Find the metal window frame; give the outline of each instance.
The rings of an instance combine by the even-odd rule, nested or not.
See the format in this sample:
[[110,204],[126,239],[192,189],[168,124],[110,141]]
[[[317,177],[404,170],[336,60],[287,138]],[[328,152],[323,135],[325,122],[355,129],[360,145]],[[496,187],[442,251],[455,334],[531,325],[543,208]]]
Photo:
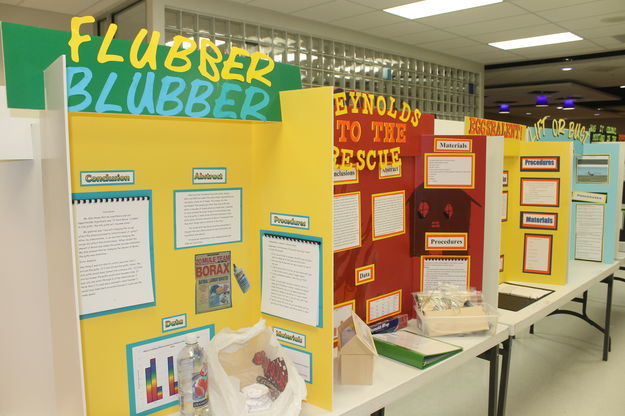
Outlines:
[[[268,55],[277,62],[289,63],[300,67],[303,87],[333,86],[338,88],[365,91],[397,99],[397,105],[404,101],[426,113],[434,114],[440,119],[463,120],[465,116],[480,116],[480,94],[481,74],[474,72],[421,60],[346,42],[321,37],[270,26],[203,14],[167,7],[165,11],[165,43],[177,35],[193,38],[198,43],[200,37],[207,37],[227,54],[232,46],[241,47],[253,52],[258,50]],[[189,21],[193,27],[183,27],[183,16]],[[474,93],[470,93],[469,84],[473,84]]]

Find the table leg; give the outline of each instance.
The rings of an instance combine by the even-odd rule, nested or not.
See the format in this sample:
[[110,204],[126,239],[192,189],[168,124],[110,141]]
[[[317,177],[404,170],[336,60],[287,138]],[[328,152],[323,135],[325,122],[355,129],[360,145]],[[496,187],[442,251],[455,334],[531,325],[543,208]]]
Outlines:
[[498,394],[498,385],[499,379],[498,374],[499,368],[498,364],[499,348],[499,344],[491,348],[488,353],[489,365],[489,385],[488,408],[488,416],[496,416],[497,412]]
[[498,403],[497,416],[505,416],[506,404],[508,385],[512,343],[513,337],[510,337],[502,343],[502,347],[499,352],[502,356],[502,363],[500,379],[499,394]]
[[603,356],[603,361],[608,361],[608,354],[611,349],[610,326],[611,313],[613,292],[613,288],[614,276],[610,274],[604,281],[607,285],[607,294],[606,303],[605,320],[604,333]]
[[478,358],[485,360],[489,362],[489,382],[488,405],[488,416],[496,416],[498,397],[498,372],[499,368],[498,363],[499,349],[499,345],[495,345],[495,346],[483,352],[482,354],[478,355]]

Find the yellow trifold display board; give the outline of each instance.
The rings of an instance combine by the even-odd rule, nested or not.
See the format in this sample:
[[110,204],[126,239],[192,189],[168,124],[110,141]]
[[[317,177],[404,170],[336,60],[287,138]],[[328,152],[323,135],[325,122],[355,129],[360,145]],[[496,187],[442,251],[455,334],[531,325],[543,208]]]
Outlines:
[[[177,407],[171,404],[161,407],[150,404],[177,390],[171,356],[168,364],[148,362],[133,370],[138,378],[145,377],[143,407],[134,406],[140,392],[132,380],[130,347],[202,327],[213,334],[225,328],[238,329],[254,325],[261,318],[265,318],[269,327],[280,332],[279,340],[307,383],[307,402],[329,410],[332,406],[333,326],[332,178],[333,114],[332,87],[281,92],[282,122],[265,122],[169,117],[74,113],[68,114],[69,173],[73,200],[98,201],[99,195],[149,195],[150,209],[154,302],[143,307],[122,309],[109,313],[81,314],[80,327],[84,381],[86,412],[89,416],[175,414]],[[318,248],[318,322],[309,324],[261,313],[262,233],[290,237],[296,242],[312,240]],[[223,243],[193,244],[191,236],[181,237],[182,209],[193,208],[183,200],[200,194],[195,191],[221,191],[225,195],[214,203],[225,203],[233,195],[238,198],[233,221],[237,223],[239,210],[241,237],[225,239]],[[197,299],[200,262],[225,258],[231,266],[228,283],[205,295],[217,298],[217,306],[203,304]],[[241,270],[248,281],[238,284]],[[124,185],[113,182],[132,177]],[[161,373],[169,367],[169,378]]]
[[504,155],[502,225],[500,263],[500,282],[512,281],[561,285],[565,284],[567,276],[570,223],[571,167],[572,149],[571,143],[523,142],[505,138]]

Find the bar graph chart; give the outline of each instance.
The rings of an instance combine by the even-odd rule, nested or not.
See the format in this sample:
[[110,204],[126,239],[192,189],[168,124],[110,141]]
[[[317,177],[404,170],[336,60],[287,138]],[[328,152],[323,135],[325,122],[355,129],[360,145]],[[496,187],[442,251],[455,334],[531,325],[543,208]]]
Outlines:
[[174,361],[174,357],[170,355],[167,359],[168,376],[169,386],[169,395],[172,396],[178,394],[178,381],[175,380]]
[[158,386],[157,382],[157,378],[156,359],[152,358],[150,361],[150,366],[145,369],[145,380],[147,399],[147,403],[151,403],[162,399],[163,395],[162,386]]
[[178,404],[179,385],[176,374],[176,358],[185,344],[184,337],[187,332],[194,332],[198,334],[201,345],[207,345],[214,332],[214,325],[209,325],[192,330],[184,331],[127,345],[128,374],[129,378],[130,416],[145,416],[150,414]]

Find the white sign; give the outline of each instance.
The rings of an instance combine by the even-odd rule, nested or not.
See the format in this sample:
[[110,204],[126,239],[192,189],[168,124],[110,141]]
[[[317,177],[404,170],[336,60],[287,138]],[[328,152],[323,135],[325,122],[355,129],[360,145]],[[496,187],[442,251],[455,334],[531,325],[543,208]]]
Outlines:
[[304,229],[310,229],[310,221],[309,217],[305,216],[292,215],[272,213],[269,215],[271,216],[270,221],[271,225],[278,226],[293,228]]
[[467,250],[467,233],[426,233],[426,250]]
[[333,249],[335,252],[354,248],[361,246],[360,211],[360,192],[341,194],[334,195],[333,204]]
[[521,171],[559,171],[559,157],[521,157]]
[[334,184],[349,183],[353,183],[358,181],[358,170],[354,167],[350,169],[334,169],[333,178]]
[[175,316],[164,318],[162,320],[162,332],[166,332],[178,329],[186,328],[187,324],[187,318],[186,314],[181,314]]
[[553,213],[541,213],[521,212],[521,227],[524,228],[549,229],[557,229],[557,214]]
[[401,177],[401,165],[395,166],[388,165],[385,167],[380,169],[379,176],[380,178],[384,178]]
[[474,161],[475,159],[473,154],[459,155],[433,154],[425,154],[425,188],[474,188]]
[[456,152],[471,152],[472,148],[472,141],[469,139],[435,139],[435,151]]
[[135,175],[133,170],[123,170],[121,171],[81,171],[80,174],[81,186],[91,186],[114,185],[135,184]]
[[176,249],[229,243],[242,241],[242,191],[240,187],[230,189],[219,189],[188,191],[174,191],[175,201],[174,211],[175,215],[175,245]]
[[572,196],[572,200],[576,201],[587,202],[606,203],[607,199],[607,194],[594,193],[578,191],[573,191]]
[[227,181],[227,173],[226,168],[193,168],[193,184],[225,184]]
[[304,348],[306,348],[307,341],[306,340],[306,335],[280,328],[276,327],[273,327],[273,331],[278,341],[287,343]]

